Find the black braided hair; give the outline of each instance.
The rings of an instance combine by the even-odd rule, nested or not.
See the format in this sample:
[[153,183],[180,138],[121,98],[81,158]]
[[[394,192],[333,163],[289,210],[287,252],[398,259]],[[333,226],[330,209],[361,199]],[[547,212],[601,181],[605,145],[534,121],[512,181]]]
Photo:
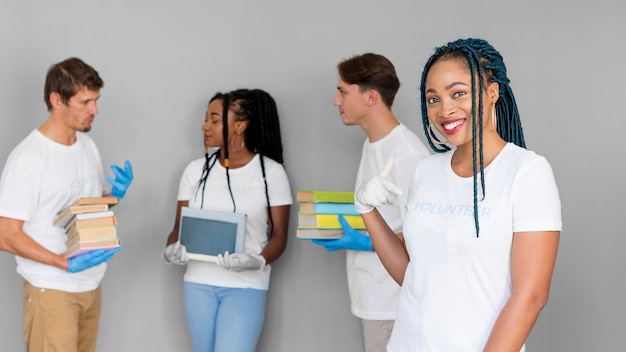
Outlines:
[[225,94],[223,98],[223,108],[222,117],[223,125],[222,129],[223,131],[223,146],[219,149],[223,149],[224,161],[224,165],[226,173],[228,189],[233,205],[233,212],[236,212],[236,205],[230,182],[229,163],[229,153],[228,146],[229,148],[228,137],[228,114],[230,110],[231,106],[230,94]]
[[[467,38],[469,39],[459,39],[444,46],[436,48],[434,53],[428,60],[424,68],[421,79],[420,90],[422,121],[427,140],[431,148],[438,153],[449,151],[451,147],[441,144],[430,128],[427,110],[425,84],[428,73],[433,64],[441,60],[461,60],[467,63],[471,73],[472,95],[472,118],[479,123],[472,123],[472,136],[474,192],[474,218],[477,238],[479,235],[478,206],[478,183],[476,170],[479,165],[480,173],[480,184],[482,192],[481,200],[485,198],[484,164],[483,151],[483,103],[482,94],[476,94],[476,86],[480,93],[488,85],[484,82],[497,82],[499,86],[499,98],[495,105],[497,120],[497,132],[504,141],[513,143],[523,148],[526,147],[519,113],[503,59],[500,53],[486,41],[481,39]],[[478,145],[480,150],[477,161],[477,149]]]
[[248,125],[245,136],[245,143],[247,148],[254,153],[259,153],[272,159],[279,163],[283,164],[283,154],[278,114],[276,105],[274,99],[265,91],[258,89],[238,89],[228,94],[233,105],[233,110],[236,116],[236,120],[244,120],[248,121]]
[[[233,113],[236,121],[248,121],[244,139],[246,148],[253,153],[258,153],[262,172],[270,226],[268,233],[271,234],[272,219],[269,211],[270,203],[264,160],[264,155],[283,165],[283,152],[278,113],[275,101],[267,92],[259,89],[238,89],[226,94],[220,95],[224,108],[222,116],[223,120],[223,135],[224,145],[219,149],[223,149],[228,186],[233,205],[233,211],[236,212],[236,203],[231,189],[229,173],[228,128],[228,112]],[[205,163],[206,175],[204,171],[199,184],[205,185],[209,170],[217,158],[219,150],[208,157]],[[211,158],[215,159],[211,164]]]
[[[204,191],[206,187],[206,182],[208,178],[210,172],[212,168],[217,160],[219,150],[214,152],[209,156],[209,150],[206,145],[204,151],[205,157],[205,161],[203,169],[201,176],[196,186],[196,190],[195,194],[196,198],[201,187],[202,190],[201,195],[201,203],[200,208],[203,208],[204,198]],[[209,104],[215,100],[219,100],[223,101],[225,95],[219,92],[218,92],[209,100]]]
[[233,109],[237,120],[247,120],[248,124],[245,135],[245,144],[247,149],[255,153],[258,153],[265,187],[265,193],[268,210],[268,217],[269,221],[268,234],[271,234],[271,228],[274,224],[271,216],[269,195],[264,160],[265,155],[278,163],[283,164],[283,156],[282,141],[278,114],[276,104],[273,98],[265,91],[258,89],[239,89],[228,94],[235,107]]

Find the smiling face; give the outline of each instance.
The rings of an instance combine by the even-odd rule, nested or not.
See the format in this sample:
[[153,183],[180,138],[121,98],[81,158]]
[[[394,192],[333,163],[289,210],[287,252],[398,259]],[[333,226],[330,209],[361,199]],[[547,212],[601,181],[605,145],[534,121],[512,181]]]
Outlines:
[[[461,146],[472,142],[472,100],[471,75],[466,62],[460,59],[439,60],[431,66],[425,81],[425,93],[428,119],[437,131],[445,137],[450,144]],[[483,92],[483,131],[493,131],[491,115],[498,97],[497,93],[498,83],[490,83]]]
[[65,125],[70,129],[77,131],[86,132],[90,131],[93,122],[97,113],[98,113],[97,102],[100,96],[99,90],[90,90],[85,87],[83,87],[65,103],[63,103],[58,93],[52,93],[52,99],[57,100],[54,107]]

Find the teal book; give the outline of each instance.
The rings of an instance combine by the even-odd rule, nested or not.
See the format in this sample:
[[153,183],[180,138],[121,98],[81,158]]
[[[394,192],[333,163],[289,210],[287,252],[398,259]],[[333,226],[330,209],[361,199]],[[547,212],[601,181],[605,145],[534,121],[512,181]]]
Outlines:
[[356,209],[353,203],[334,203],[320,202],[316,203],[299,203],[299,213],[316,214],[332,214],[355,215],[360,215]]

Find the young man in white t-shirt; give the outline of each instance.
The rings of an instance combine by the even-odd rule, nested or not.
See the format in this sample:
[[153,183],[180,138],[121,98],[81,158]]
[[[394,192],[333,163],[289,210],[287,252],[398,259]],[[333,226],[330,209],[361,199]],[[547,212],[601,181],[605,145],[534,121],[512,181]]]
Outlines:
[[[46,77],[44,97],[49,113],[48,119],[17,145],[7,159],[0,181],[0,249],[15,255],[18,273],[24,278],[24,338],[27,351],[95,351],[101,300],[100,284],[106,269],[106,264],[119,249],[93,251],[67,259],[64,255],[66,237],[63,228],[52,225],[57,213],[80,198],[103,196],[105,182],[100,155],[95,143],[85,133],[89,131],[97,113],[97,101],[104,83],[95,70],[78,58],[69,58],[50,67]],[[116,178],[106,177],[112,185],[111,195],[122,199],[133,178],[131,165],[127,160],[125,167],[111,166]]]
[[[400,84],[393,65],[385,56],[372,53],[366,53],[343,61],[338,65],[339,77],[336,94],[333,104],[338,107],[343,123],[348,126],[360,126],[368,136],[363,146],[361,159],[355,185],[356,190],[363,183],[380,174],[390,158],[395,160],[389,178],[406,193],[410,177],[418,161],[430,155],[428,150],[415,134],[397,120],[391,109],[392,104]],[[352,313],[360,319],[363,331],[365,352],[384,352],[393,327],[400,288],[387,272],[373,249],[369,236],[352,229],[344,223],[344,238],[333,240],[313,240],[330,251],[339,250],[346,250],[347,260],[347,273]],[[393,203],[379,209],[383,217],[398,236],[402,236],[402,226],[405,210],[406,196],[401,196]]]

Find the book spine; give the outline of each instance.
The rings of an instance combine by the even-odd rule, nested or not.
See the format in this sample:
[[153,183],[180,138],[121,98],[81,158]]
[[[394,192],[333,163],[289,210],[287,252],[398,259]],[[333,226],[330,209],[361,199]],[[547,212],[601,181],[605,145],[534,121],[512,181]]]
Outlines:
[[53,224],[53,225],[61,227],[65,227],[71,220],[74,215],[71,211],[67,211],[60,214],[54,219]]
[[115,226],[105,226],[101,227],[91,228],[80,230],[73,232],[68,232],[67,237],[67,242],[71,241],[73,238],[77,237],[81,240],[88,240],[106,238],[112,238],[117,236],[117,230]]
[[114,205],[119,203],[119,201],[118,197],[108,196],[104,196],[106,197],[91,197],[81,198],[72,204],[75,205],[84,205],[99,204],[103,204]]
[[354,192],[342,191],[298,191],[297,196],[297,202],[315,202],[338,203],[354,203]]
[[66,247],[69,248],[74,246],[78,244],[92,244],[105,241],[110,241],[117,240],[116,236],[98,238],[96,239],[83,239],[78,235],[76,235],[69,239],[66,243]]
[[82,254],[93,251],[99,249],[111,249],[116,248],[121,246],[119,239],[117,242],[109,244],[103,244],[99,246],[95,246],[83,247],[79,245],[76,245],[70,248],[62,254],[68,259],[76,256]]
[[110,210],[108,204],[95,204],[93,205],[76,205],[66,208],[60,212],[58,214],[53,221],[53,225],[63,227],[67,227],[69,223],[71,223],[78,214],[87,214],[102,213]]
[[328,203],[325,202],[321,203],[301,203],[301,213],[322,214],[332,214],[355,215],[361,215],[356,209],[353,203]]
[[91,228],[104,227],[117,225],[117,218],[114,216],[110,217],[89,219],[77,220],[69,223],[66,227],[67,233],[71,234],[77,231]]
[[337,239],[342,237],[345,235],[341,229],[329,230],[308,229],[298,228],[295,236],[299,239]]
[[[299,227],[306,227],[324,229],[340,229],[342,228],[337,215],[331,214],[317,214],[312,216],[312,220],[314,220],[314,224],[308,222],[309,218],[305,215],[299,217]],[[349,215],[345,215],[344,218],[351,227],[355,229],[364,229],[366,228],[363,220],[361,216]]]

